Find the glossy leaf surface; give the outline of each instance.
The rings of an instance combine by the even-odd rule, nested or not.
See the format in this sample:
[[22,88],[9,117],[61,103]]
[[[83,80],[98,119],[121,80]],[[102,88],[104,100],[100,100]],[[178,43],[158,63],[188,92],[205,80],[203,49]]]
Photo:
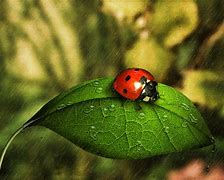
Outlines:
[[39,125],[44,126],[63,136],[80,147],[88,151],[105,157],[121,159],[138,159],[145,158],[157,155],[203,147],[212,143],[212,137],[209,130],[200,114],[191,101],[182,94],[173,88],[160,83],[158,85],[158,89],[160,97],[154,104],[125,100],[114,92],[112,86],[113,79],[109,78],[105,78],[86,82],[71,89],[59,95],[44,106],[32,119],[40,118],[34,125]]

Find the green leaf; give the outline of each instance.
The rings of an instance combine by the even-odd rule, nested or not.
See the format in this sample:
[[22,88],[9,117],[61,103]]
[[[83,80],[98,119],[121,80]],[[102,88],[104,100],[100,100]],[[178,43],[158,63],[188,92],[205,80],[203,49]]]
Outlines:
[[191,101],[178,91],[166,85],[159,83],[158,90],[160,97],[155,103],[148,103],[125,100],[113,91],[112,85],[113,79],[109,78],[93,80],[77,86],[59,95],[44,106],[29,122],[35,121],[34,125],[40,125],[48,128],[63,136],[80,147],[90,152],[106,157],[120,159],[139,159],[174,152],[203,147],[213,143],[213,140],[209,130],[200,114]]

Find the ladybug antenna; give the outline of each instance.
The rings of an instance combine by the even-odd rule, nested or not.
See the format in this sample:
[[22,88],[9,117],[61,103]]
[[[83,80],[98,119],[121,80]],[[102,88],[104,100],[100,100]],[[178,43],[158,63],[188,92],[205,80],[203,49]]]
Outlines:
[[37,121],[39,118],[36,119],[28,121],[21,126],[23,127],[21,127],[17,130],[16,131],[10,138],[4,148],[0,158],[0,171],[2,166],[3,160],[4,158],[7,150],[9,146],[18,134],[24,130],[26,128],[32,125],[33,125],[33,123]]

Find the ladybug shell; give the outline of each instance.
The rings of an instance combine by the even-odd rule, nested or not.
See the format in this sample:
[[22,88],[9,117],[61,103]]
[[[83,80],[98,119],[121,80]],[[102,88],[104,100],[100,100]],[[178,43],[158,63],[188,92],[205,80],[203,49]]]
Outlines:
[[140,81],[143,76],[148,80],[154,80],[154,78],[151,73],[143,69],[135,68],[130,68],[123,71],[119,74],[117,76],[114,81],[113,86],[114,89],[122,96],[126,98],[131,100],[135,100],[138,99],[145,85],[146,84],[142,84]]

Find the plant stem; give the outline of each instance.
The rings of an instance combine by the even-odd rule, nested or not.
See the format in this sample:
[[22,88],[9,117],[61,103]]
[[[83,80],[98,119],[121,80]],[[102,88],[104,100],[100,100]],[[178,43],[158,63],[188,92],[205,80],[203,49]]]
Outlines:
[[16,136],[26,128],[30,126],[40,118],[38,118],[30,121],[27,121],[27,122],[23,124],[23,126],[18,129],[10,138],[4,148],[0,158],[0,171],[2,166],[3,160],[4,158],[7,150],[9,146]]

